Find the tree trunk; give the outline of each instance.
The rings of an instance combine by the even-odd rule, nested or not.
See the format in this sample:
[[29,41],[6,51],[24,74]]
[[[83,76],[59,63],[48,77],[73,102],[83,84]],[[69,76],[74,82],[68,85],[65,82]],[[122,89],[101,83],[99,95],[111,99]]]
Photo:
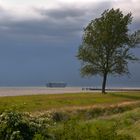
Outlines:
[[102,90],[102,94],[103,94],[107,93],[105,91],[107,78],[107,73],[104,73],[103,77]]

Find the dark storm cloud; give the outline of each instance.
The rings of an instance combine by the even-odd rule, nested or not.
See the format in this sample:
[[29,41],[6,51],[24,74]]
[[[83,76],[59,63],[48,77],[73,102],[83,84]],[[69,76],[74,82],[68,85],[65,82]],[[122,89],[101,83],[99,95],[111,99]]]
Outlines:
[[[11,18],[5,19],[2,21],[0,21],[0,30],[6,34],[10,34],[19,36],[20,35],[35,36],[45,36],[49,39],[53,37],[56,39],[56,36],[60,39],[61,36],[64,40],[64,38],[71,37],[79,36],[84,27],[92,17],[93,18],[97,16],[99,12],[100,12],[107,7],[110,7],[110,3],[108,2],[104,3],[105,4],[99,3],[101,4],[88,5],[88,7],[77,7],[73,5],[69,6],[64,5],[59,7],[60,8],[52,9],[41,9],[33,8],[33,10],[42,16],[42,19],[38,20],[34,19],[29,20],[31,19],[21,21],[15,20],[11,20]],[[5,14],[7,12],[6,10]],[[22,36],[21,36],[22,38],[24,37]]]
[[[63,4],[61,5],[57,8],[52,9],[44,8],[32,8],[33,11],[42,17],[41,19],[33,19],[35,18],[29,19],[30,18],[23,20],[25,19],[20,18],[20,20],[14,19],[15,17],[9,13],[9,15],[8,16],[8,11],[1,7],[0,6],[0,11],[2,11],[0,15],[0,34],[3,34],[12,37],[10,36],[16,37],[17,34],[18,39],[21,35],[21,38],[29,39],[30,36],[31,38],[36,36],[41,39],[41,38],[48,39],[49,41],[54,38],[54,39],[58,38],[59,39],[79,37],[84,28],[90,20],[100,16],[100,15],[105,9],[109,9],[113,6],[113,2],[107,1],[106,2],[102,2],[94,3],[96,2],[83,6],[78,6],[73,4],[69,5]],[[140,10],[139,8],[135,14],[133,25],[133,29],[135,29],[139,28],[139,18],[140,20],[139,14]],[[123,3],[125,2],[124,0]]]
[[67,18],[77,18],[78,16],[78,18],[85,15],[86,13],[86,11],[82,9],[78,8],[74,9],[76,8],[70,7],[65,8],[67,7],[60,7],[62,8],[53,9],[49,10],[41,9],[38,11],[43,15],[48,16],[55,19],[60,20],[58,19],[63,19],[63,20]]
[[[92,80],[86,79],[87,80],[81,79],[79,73],[80,65],[75,56],[79,45],[81,42],[81,37],[83,32],[83,28],[88,24],[90,20],[100,16],[101,13],[106,9],[112,8],[114,3],[109,1],[103,2],[96,2],[88,3],[84,5],[65,4],[61,4],[56,8],[51,8],[51,9],[39,7],[31,7],[32,17],[30,17],[31,12],[25,12],[20,18],[20,14],[14,12],[6,9],[4,7],[0,7],[0,67],[1,65],[0,74],[0,85],[40,85],[45,84],[44,81],[63,81],[67,82],[72,85],[96,85],[100,83],[96,78]],[[140,9],[137,9],[136,13],[134,8],[134,15],[135,15],[133,24],[132,29],[136,29],[140,28],[140,15],[138,14]],[[131,65],[132,70],[136,75],[133,76],[137,79],[139,78],[138,73]],[[139,70],[139,66],[136,68]]]

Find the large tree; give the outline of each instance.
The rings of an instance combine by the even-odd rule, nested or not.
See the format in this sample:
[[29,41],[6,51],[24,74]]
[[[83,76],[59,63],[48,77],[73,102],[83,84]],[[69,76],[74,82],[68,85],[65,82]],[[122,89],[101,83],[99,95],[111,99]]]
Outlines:
[[102,13],[100,18],[97,18],[91,21],[84,30],[83,39],[82,38],[82,43],[79,48],[77,57],[82,63],[81,72],[82,76],[85,76],[100,75],[103,77],[102,88],[102,93],[105,93],[105,90],[107,78],[108,74],[117,74],[121,75],[129,73],[128,68],[128,62],[130,61],[134,61],[138,60],[131,51],[131,49],[136,47],[137,45],[135,44],[139,43],[139,40],[138,31],[134,32],[135,33],[130,32],[129,27],[132,21],[132,14],[130,13],[124,15],[120,9],[113,9],[109,10],[106,10]]

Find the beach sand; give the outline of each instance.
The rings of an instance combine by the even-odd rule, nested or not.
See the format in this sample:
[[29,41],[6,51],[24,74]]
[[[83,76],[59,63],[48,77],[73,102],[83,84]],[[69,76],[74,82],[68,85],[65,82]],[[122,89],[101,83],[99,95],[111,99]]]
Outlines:
[[45,94],[57,94],[68,93],[72,93],[85,92],[81,90],[83,89],[79,87],[71,87],[59,88],[55,88],[39,87],[0,87],[0,96],[15,96],[26,95],[30,95]]
[[[96,89],[92,88],[95,90],[90,90],[86,88],[85,87],[83,91],[82,88],[83,87],[70,87],[60,88],[56,88],[40,87],[0,87],[0,94],[1,98],[3,96],[14,96],[31,95],[48,94],[55,94],[72,93],[79,93],[84,92],[82,93],[91,92],[101,92],[101,89],[98,89],[94,88]],[[130,92],[134,91],[136,92],[136,91],[140,92],[140,88],[130,88],[126,87],[128,88],[111,88],[105,89],[109,92],[127,92],[132,91]],[[86,89],[88,90],[85,90]]]

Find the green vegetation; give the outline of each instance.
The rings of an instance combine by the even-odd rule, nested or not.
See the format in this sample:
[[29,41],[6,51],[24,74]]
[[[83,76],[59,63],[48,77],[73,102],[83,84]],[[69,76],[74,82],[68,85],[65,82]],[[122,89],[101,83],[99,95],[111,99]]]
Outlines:
[[140,128],[140,107],[137,107],[137,108],[130,111],[127,111],[123,113],[112,115],[108,115],[100,116],[93,118],[89,120],[84,120],[75,118],[71,118],[65,121],[56,122],[53,120],[53,116],[48,112],[45,114],[41,114],[37,116],[29,113],[20,113],[16,111],[9,111],[3,112],[0,116],[0,139],[3,140],[67,140],[120,140],[135,140],[135,139],[139,140],[140,134],[139,132]]
[[3,112],[0,116],[0,140],[37,140],[37,139],[39,136],[44,138],[45,139],[49,139],[51,137],[48,132],[48,128],[50,127],[50,122],[49,118],[44,117],[38,117],[38,118],[30,116],[29,114],[20,113],[16,111],[5,111],[7,112]]
[[[70,94],[66,94],[42,95],[37,95],[25,96],[7,97],[0,97],[0,111],[2,111],[6,109],[15,109],[19,111],[32,111],[30,112],[37,111],[41,111],[53,109],[71,109],[73,110],[74,108],[98,106],[103,105],[108,105],[115,104],[128,101],[134,101],[139,98],[140,98],[140,96],[139,94],[135,92],[133,93],[131,91],[131,97],[129,92],[124,94],[122,93],[113,93],[106,95],[101,95],[98,93],[82,93]],[[132,97],[133,94],[133,98]]]
[[133,62],[139,59],[134,56],[134,55],[131,50],[135,48],[136,44],[140,43],[139,33],[138,31],[134,33],[130,32],[129,27],[132,21],[132,15],[133,14],[129,13],[125,15],[120,9],[113,9],[113,8],[109,10],[105,10],[101,15],[101,17],[91,20],[91,21],[84,30],[84,33],[82,39],[82,43],[80,47],[79,48],[77,58],[82,62],[82,66],[81,71],[82,76],[88,76],[99,75],[103,77],[102,88],[102,93],[105,93],[105,89],[106,85],[107,77],[109,74],[114,75],[118,75],[129,74],[128,65],[128,61]]
[[[67,140],[129,140],[139,140],[140,136],[139,132],[140,128],[140,92],[126,92],[122,93],[111,93],[104,95],[97,93],[83,93],[51,95],[37,95],[27,96],[5,97],[0,97],[0,108],[1,112],[0,119],[0,139],[3,140]],[[3,111],[8,110],[9,111]]]
[[[103,116],[89,120],[86,121],[74,119],[74,120],[67,121],[60,126],[55,130],[53,131],[56,131],[57,137],[61,137],[60,139],[64,137],[62,134],[62,133],[66,135],[66,137],[72,138],[75,140],[76,139],[75,136],[77,136],[80,140],[80,137],[84,137],[85,139],[89,136],[91,136],[91,140],[94,138],[96,140],[132,140],[136,138],[138,140],[139,140],[140,136],[139,129],[140,131],[140,107],[136,108],[136,109],[119,114],[113,115]],[[81,131],[82,133],[82,134],[80,133]]]
[[46,116],[42,117],[41,116],[37,117],[34,117],[29,114],[17,113],[19,112],[13,111],[6,111],[8,112],[3,112],[0,117],[0,139],[3,140],[67,140],[86,140],[84,139],[93,140],[134,140],[133,136],[124,134],[121,134],[117,133],[117,129],[115,125],[110,125],[106,128],[100,125],[92,126],[92,123],[84,123],[80,124],[80,121],[73,119],[67,121],[60,125],[51,123],[51,117]]

